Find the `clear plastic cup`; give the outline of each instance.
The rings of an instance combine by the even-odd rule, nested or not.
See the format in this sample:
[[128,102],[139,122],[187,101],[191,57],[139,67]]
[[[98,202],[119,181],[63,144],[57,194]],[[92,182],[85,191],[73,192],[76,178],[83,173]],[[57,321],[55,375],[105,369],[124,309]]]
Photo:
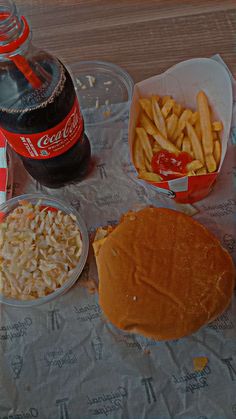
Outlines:
[[[122,68],[110,62],[96,61],[80,61],[70,65],[69,68],[74,81],[75,88],[78,96],[86,127],[93,127],[106,125],[123,118],[125,113],[128,112],[132,95],[134,83],[130,75]],[[94,81],[91,86],[88,80],[90,76]]]
[[17,307],[27,307],[39,305],[50,301],[54,299],[58,296],[63,294],[67,291],[72,287],[79,277],[85,265],[87,259],[89,247],[89,239],[87,229],[85,224],[79,213],[71,206],[64,202],[44,194],[25,194],[13,198],[7,201],[0,206],[0,214],[7,215],[12,211],[18,206],[20,201],[26,200],[35,205],[40,199],[41,205],[55,208],[69,215],[72,214],[76,217],[76,221],[78,225],[79,229],[81,233],[82,243],[82,252],[78,264],[66,282],[62,286],[46,296],[38,298],[34,300],[23,300],[11,299],[6,297],[0,293],[0,302],[5,304]]

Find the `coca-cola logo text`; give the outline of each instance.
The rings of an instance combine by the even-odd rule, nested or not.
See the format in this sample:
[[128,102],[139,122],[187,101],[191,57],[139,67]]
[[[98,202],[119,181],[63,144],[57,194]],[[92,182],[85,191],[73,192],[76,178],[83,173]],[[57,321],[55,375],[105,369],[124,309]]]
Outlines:
[[72,136],[73,134],[77,129],[78,124],[79,120],[79,115],[77,111],[77,109],[75,109],[75,110],[71,115],[67,121],[63,129],[59,131],[51,136],[47,134],[43,135],[38,141],[37,144],[38,148],[46,148],[53,144],[57,143],[68,138]]
[[84,125],[77,98],[76,97],[74,103],[70,111],[63,120],[59,121],[59,123],[51,127],[41,131],[36,131],[31,133],[16,131],[18,132],[13,132],[7,131],[1,128],[5,137],[14,150],[20,155],[28,158],[42,160],[56,157],[63,154],[77,143],[83,141],[83,131]]

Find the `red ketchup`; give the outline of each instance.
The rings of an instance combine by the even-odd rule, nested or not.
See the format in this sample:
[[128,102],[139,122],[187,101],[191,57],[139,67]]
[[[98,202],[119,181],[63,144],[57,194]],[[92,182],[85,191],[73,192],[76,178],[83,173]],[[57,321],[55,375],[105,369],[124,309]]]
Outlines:
[[177,155],[166,150],[161,150],[153,155],[151,163],[153,171],[161,176],[166,181],[175,179],[181,177],[185,176],[187,173],[187,164],[191,162],[194,159],[186,152],[181,152]]

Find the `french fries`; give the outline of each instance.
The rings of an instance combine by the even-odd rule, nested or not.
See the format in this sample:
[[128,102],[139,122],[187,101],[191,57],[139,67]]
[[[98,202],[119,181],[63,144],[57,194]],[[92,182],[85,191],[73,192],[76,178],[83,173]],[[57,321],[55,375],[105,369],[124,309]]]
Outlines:
[[190,123],[191,121],[191,125],[195,125],[199,119],[199,114],[196,110],[196,112],[192,113],[191,119]]
[[219,140],[215,140],[217,141],[214,141],[214,147],[213,152],[214,158],[216,162],[217,166],[219,165],[221,156],[221,145]]
[[203,167],[199,169],[196,171],[197,176],[198,175],[203,175],[207,174],[207,171],[205,167]]
[[189,153],[191,156],[192,151],[191,147],[191,143],[188,137],[184,137],[183,139],[182,146],[182,151]]
[[141,170],[139,173],[139,178],[140,178],[144,180],[156,182],[159,182],[163,180],[162,177],[157,174],[153,172],[148,172],[144,170]]
[[213,150],[213,139],[211,125],[210,111],[208,103],[208,99],[203,91],[200,91],[197,96],[197,104],[199,112],[200,121],[202,136],[202,142],[205,155],[212,154]]
[[145,167],[148,172],[152,172],[152,167],[150,162],[146,157],[145,160]]
[[192,111],[189,109],[185,109],[187,110],[184,110],[179,119],[177,129],[174,134],[173,137],[174,140],[177,139],[184,129],[186,125],[186,122],[190,119],[192,115]]
[[217,140],[218,139],[217,132],[213,131],[212,136],[213,134],[213,141]]
[[183,139],[184,137],[184,133],[182,132],[177,139],[176,144],[177,148],[180,149],[182,148]]
[[172,115],[168,117],[166,121],[167,129],[167,135],[170,139],[172,138],[175,131],[177,127],[178,122],[178,118],[176,114],[172,113]]
[[165,96],[163,96],[161,100],[162,106],[164,106],[166,102],[170,99],[172,99],[171,96],[167,95]]
[[223,125],[221,121],[214,121],[212,124],[212,130],[215,131],[222,131],[223,127]]
[[144,170],[145,166],[144,154],[139,140],[137,136],[134,143],[133,151],[133,155],[134,163],[135,167],[139,170]]
[[180,104],[176,103],[175,104],[173,107],[173,112],[178,118],[181,114],[182,110],[182,106]]
[[195,124],[194,127],[199,140],[201,141],[202,140],[202,136],[201,127],[200,120],[198,119]]
[[139,102],[142,108],[146,113],[151,120],[153,120],[152,106],[150,101],[149,99],[141,98],[143,99],[139,99]]
[[217,167],[215,159],[213,155],[214,154],[210,154],[205,156],[206,164],[207,168],[209,173],[215,172]]
[[193,161],[187,164],[186,166],[188,171],[194,171],[194,172],[203,167],[203,165],[201,161],[199,160],[193,160]]
[[140,121],[141,127],[143,127],[147,133],[153,136],[157,133],[157,130],[155,126],[151,120],[149,119],[147,115],[143,113],[142,115],[141,113]]
[[171,142],[160,133],[158,131],[153,137],[158,143],[161,147],[162,148],[170,152],[179,154],[179,149]]
[[168,115],[173,107],[175,102],[174,101],[173,99],[168,99],[165,103],[161,110],[162,114],[165,117],[163,118],[167,118]]
[[152,151],[153,149],[153,153],[156,153],[162,150],[161,146],[156,142],[153,146]]
[[210,112],[208,101],[206,94],[202,91],[200,91],[197,96],[197,104],[199,113],[202,135],[202,142],[205,158],[207,168],[210,173],[216,171],[216,163],[213,156],[213,141],[212,128]]
[[153,154],[152,148],[150,143],[148,135],[145,130],[145,129],[141,127],[139,129],[137,126],[136,131],[136,132],[140,140],[141,147],[142,147],[145,154],[149,162],[151,161]]
[[153,118],[156,126],[159,132],[165,137],[167,137],[166,127],[164,118],[161,111],[159,104],[157,100],[153,95],[151,99],[152,106]]
[[[221,146],[220,134],[223,129],[223,125],[220,120],[212,121],[208,99],[204,91],[200,91],[196,96],[197,110],[193,110],[188,108],[184,108],[169,95],[161,97],[154,95],[148,98],[139,98],[140,109],[140,113],[136,130],[136,135],[133,147],[133,160],[138,172],[138,177],[145,180],[153,182],[160,182],[166,179],[162,174],[154,173],[153,168],[153,156],[162,150],[175,154],[177,160],[182,151],[189,154],[189,161],[186,165],[186,172],[182,175],[195,176],[215,172],[219,166],[221,158],[222,147]],[[176,170],[171,170],[174,176],[180,175]]]
[[195,131],[193,126],[188,122],[186,122],[186,125],[188,136],[190,140],[194,156],[194,158],[200,161],[204,164],[204,157],[201,143]]

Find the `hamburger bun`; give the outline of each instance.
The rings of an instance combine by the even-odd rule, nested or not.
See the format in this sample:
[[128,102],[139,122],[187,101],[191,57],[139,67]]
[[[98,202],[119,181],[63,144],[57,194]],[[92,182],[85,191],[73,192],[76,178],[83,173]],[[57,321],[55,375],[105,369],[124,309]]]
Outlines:
[[123,330],[159,340],[177,339],[195,332],[202,326],[213,320],[225,310],[231,301],[235,280],[235,270],[231,257],[212,233],[203,226],[185,214],[173,210],[158,208],[146,208],[140,211],[128,213],[117,227],[99,230],[94,242],[94,247],[99,277],[99,300],[101,308],[106,316],[114,325]]

